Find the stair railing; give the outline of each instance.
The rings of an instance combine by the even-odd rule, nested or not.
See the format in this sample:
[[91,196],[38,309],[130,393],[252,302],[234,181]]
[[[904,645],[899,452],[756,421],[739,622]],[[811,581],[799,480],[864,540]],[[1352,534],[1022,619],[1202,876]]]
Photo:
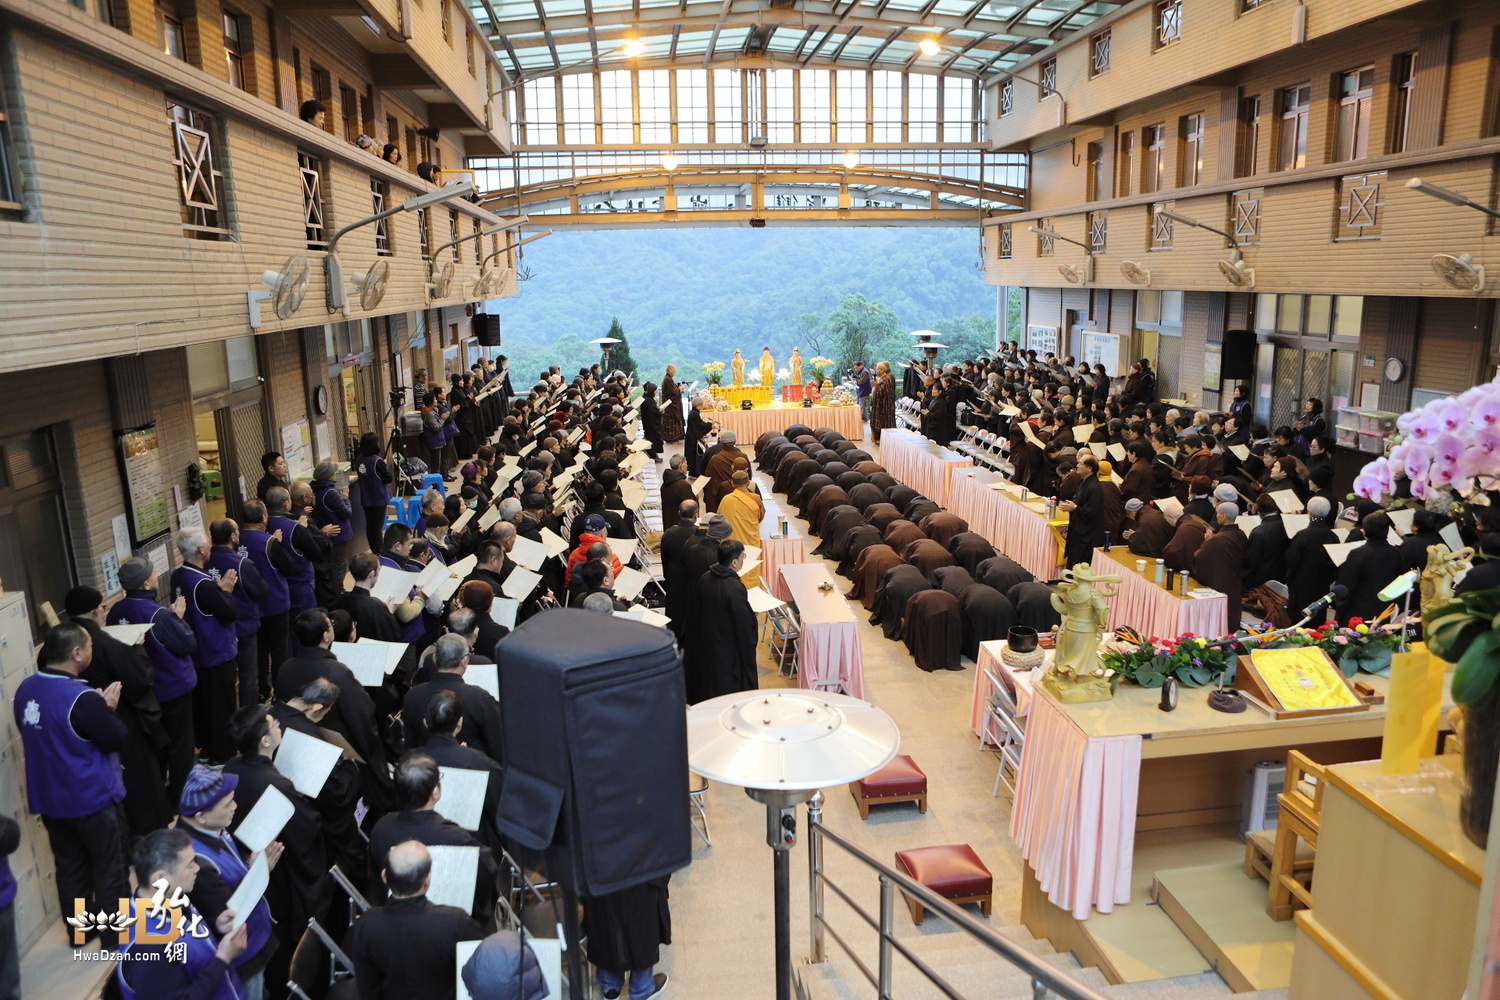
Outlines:
[[[817,793],[808,803],[808,836],[810,895],[810,946],[812,963],[826,962],[825,938],[832,939],[878,992],[879,1000],[892,1000],[892,971],[897,953],[908,961],[920,974],[952,1000],[969,1000],[894,934],[893,927],[897,891],[906,894],[1030,977],[1034,1000],[1107,1000],[1104,996],[1022,946],[990,929],[963,909],[903,873],[887,865],[821,823],[822,793]],[[880,886],[879,914],[873,916],[825,873],[823,863],[825,844],[837,847],[877,875]],[[829,922],[824,907],[824,889],[830,890],[879,935],[878,957],[873,971]]]

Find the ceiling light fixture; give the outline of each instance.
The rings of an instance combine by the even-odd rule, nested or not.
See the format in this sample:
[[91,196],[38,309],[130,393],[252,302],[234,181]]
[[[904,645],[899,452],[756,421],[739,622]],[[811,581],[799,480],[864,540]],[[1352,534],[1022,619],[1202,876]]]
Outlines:
[[640,56],[645,50],[645,43],[636,37],[627,41],[622,48],[624,55],[628,57],[633,58]]
[[664,154],[661,160],[661,165],[663,169],[669,172],[675,171],[678,166],[678,161],[673,153],[669,152]]
[[942,51],[941,47],[935,38],[928,37],[921,40],[919,44],[919,48],[922,54],[929,57],[936,56]]
[[859,166],[860,160],[858,152],[854,151],[844,153],[843,162],[844,167],[851,170],[855,169]]

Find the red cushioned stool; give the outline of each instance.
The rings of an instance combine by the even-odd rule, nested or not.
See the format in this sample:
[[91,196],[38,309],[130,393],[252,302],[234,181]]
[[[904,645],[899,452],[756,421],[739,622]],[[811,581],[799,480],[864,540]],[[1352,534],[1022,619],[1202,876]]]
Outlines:
[[[991,914],[993,882],[992,875],[970,846],[964,844],[920,848],[897,852],[895,856],[899,868],[922,885],[955,903],[978,903],[986,918]],[[907,900],[915,924],[923,921],[923,904],[908,896]]]
[[906,755],[897,755],[890,763],[875,773],[851,783],[849,788],[859,810],[862,819],[868,819],[870,805],[898,802],[916,802],[920,812],[925,814],[927,806],[927,776],[911,757]]

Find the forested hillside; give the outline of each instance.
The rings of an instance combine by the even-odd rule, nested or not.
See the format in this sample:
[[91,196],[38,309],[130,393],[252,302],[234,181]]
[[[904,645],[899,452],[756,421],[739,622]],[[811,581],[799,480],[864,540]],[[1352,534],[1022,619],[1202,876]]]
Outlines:
[[[817,351],[839,359],[851,345],[867,344],[868,360],[897,360],[906,330],[926,328],[963,332],[964,347],[992,344],[996,295],[975,270],[977,236],[973,229],[767,228],[559,232],[526,247],[522,267],[532,273],[518,297],[489,303],[502,317],[503,350],[516,370],[528,376],[545,363],[560,363],[572,370],[599,358],[587,341],[604,335],[617,317],[641,372],[656,378],[667,362],[677,363],[688,378],[698,377],[701,362],[728,359],[737,346],[752,360],[769,344],[781,367],[795,343],[807,358]],[[861,334],[850,334],[851,307],[868,327]]]

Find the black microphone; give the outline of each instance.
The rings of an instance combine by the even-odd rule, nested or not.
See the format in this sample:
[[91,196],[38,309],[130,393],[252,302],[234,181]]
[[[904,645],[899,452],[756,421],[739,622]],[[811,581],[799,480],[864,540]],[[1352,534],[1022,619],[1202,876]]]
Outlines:
[[1310,618],[1317,613],[1326,609],[1329,605],[1342,600],[1349,594],[1348,588],[1339,584],[1335,584],[1328,594],[1324,595],[1302,610],[1301,615],[1303,619]]

